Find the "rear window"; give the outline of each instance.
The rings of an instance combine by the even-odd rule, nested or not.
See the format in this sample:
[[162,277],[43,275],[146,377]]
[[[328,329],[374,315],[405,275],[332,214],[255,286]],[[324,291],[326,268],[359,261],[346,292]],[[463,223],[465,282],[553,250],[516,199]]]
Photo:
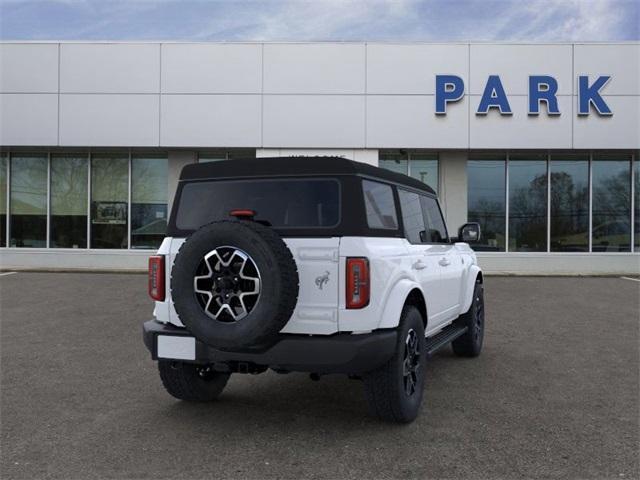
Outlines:
[[174,223],[178,229],[189,231],[216,220],[229,219],[229,211],[236,209],[250,209],[256,212],[255,220],[266,222],[275,228],[328,228],[337,226],[340,220],[339,206],[340,202],[340,183],[333,179],[284,179],[254,180],[212,181],[187,183],[182,188]]

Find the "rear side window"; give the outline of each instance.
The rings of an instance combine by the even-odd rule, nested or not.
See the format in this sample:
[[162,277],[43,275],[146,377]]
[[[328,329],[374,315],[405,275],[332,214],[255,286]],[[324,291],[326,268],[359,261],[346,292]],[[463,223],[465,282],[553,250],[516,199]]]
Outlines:
[[328,179],[267,179],[256,180],[211,181],[187,183],[182,188],[175,220],[176,227],[181,230],[195,230],[203,225],[216,220],[229,219],[229,211],[236,209],[250,209],[256,212],[255,220],[265,222],[276,228],[322,228],[335,227],[340,221],[339,207],[340,203],[340,186],[338,180]]
[[366,217],[369,228],[376,229],[384,229],[397,230],[398,224],[395,205],[392,188],[388,185],[367,180],[363,180],[362,184],[366,210]]
[[420,196],[425,223],[427,227],[427,237],[426,242],[431,243],[448,243],[449,241],[445,223],[443,217],[436,199],[431,197],[424,196]]
[[423,215],[421,203],[420,199],[420,195],[400,189],[398,189],[401,210],[402,214],[405,236],[410,243],[414,244],[425,243],[426,241],[425,217]]

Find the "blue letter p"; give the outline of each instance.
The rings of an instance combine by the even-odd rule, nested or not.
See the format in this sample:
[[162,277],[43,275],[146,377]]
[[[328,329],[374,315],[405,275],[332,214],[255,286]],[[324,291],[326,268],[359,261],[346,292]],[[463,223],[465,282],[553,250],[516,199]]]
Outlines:
[[455,102],[461,99],[464,94],[464,82],[461,77],[453,75],[436,75],[436,90],[435,94],[436,104],[436,115],[442,115],[446,114],[446,105],[450,102]]

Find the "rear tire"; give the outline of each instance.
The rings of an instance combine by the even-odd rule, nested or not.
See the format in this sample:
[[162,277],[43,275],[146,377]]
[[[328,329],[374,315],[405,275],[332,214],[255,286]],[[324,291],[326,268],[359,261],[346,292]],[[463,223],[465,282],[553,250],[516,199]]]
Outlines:
[[392,422],[405,423],[411,422],[417,417],[422,402],[425,379],[426,345],[423,318],[419,311],[411,305],[406,305],[402,312],[399,326],[395,354],[384,366],[363,376],[367,400],[372,414],[383,420]]
[[158,365],[161,380],[167,392],[177,399],[194,402],[207,402],[215,400],[222,392],[231,374],[212,371],[211,367],[175,361],[161,360]]
[[459,317],[457,321],[459,325],[468,327],[467,332],[452,342],[452,347],[455,354],[459,356],[468,357],[476,357],[480,355],[482,349],[484,333],[484,306],[483,283],[476,282],[474,289],[473,298],[471,306],[467,312]]

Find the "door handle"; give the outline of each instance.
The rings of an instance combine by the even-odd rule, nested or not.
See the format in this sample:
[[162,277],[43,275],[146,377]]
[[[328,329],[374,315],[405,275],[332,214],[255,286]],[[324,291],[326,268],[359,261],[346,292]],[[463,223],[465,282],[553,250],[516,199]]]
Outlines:
[[445,257],[441,258],[438,263],[440,264],[439,265],[444,267],[450,265],[451,262]]
[[421,260],[417,260],[412,266],[413,269],[417,270],[421,270],[427,268],[427,264],[426,264]]

